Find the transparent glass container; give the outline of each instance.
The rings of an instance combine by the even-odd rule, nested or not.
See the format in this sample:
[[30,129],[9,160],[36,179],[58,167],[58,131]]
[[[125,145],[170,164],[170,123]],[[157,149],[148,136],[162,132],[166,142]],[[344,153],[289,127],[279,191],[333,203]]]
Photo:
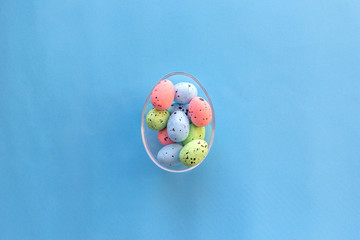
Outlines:
[[[157,156],[158,152],[163,146],[159,141],[157,137],[158,131],[151,130],[146,124],[146,115],[153,107],[150,100],[152,91],[152,88],[147,97],[142,111],[141,122],[141,131],[143,143],[147,153],[152,161],[160,168],[169,172],[175,172],[180,173],[189,171],[195,168],[205,161],[206,158],[196,166],[189,167],[182,164],[171,166],[164,165],[157,161]],[[195,77],[187,73],[183,72],[175,72],[169,74],[165,76],[161,79],[159,81],[166,79],[170,80],[174,85],[181,82],[188,82],[193,84],[197,88],[198,92],[198,96],[204,98],[209,104],[211,108],[212,114],[212,121],[205,128],[205,140],[208,144],[208,155],[211,149],[214,137],[215,129],[215,115],[213,106],[210,98],[204,87],[201,84]],[[154,83],[155,88],[156,83]]]

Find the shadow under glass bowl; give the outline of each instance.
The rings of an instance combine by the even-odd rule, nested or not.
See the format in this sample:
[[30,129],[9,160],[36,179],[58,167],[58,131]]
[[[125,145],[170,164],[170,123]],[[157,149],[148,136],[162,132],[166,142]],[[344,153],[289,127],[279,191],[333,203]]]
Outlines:
[[[186,172],[191,170],[195,168],[201,164],[205,159],[196,166],[189,167],[182,164],[171,166],[164,165],[157,161],[157,153],[163,146],[159,141],[157,137],[158,131],[151,130],[146,124],[146,115],[153,107],[150,100],[152,91],[152,89],[146,99],[142,112],[141,127],[141,131],[143,143],[147,153],[152,161],[159,167],[164,170],[171,172]],[[215,115],[212,103],[210,98],[204,87],[201,84],[195,77],[187,73],[183,72],[176,72],[168,74],[161,79],[159,81],[166,79],[171,81],[174,85],[181,82],[188,82],[193,84],[197,88],[198,92],[198,96],[204,98],[209,104],[211,108],[212,114],[212,121],[205,128],[205,140],[208,144],[208,153],[210,152],[212,145],[214,137],[215,129]]]

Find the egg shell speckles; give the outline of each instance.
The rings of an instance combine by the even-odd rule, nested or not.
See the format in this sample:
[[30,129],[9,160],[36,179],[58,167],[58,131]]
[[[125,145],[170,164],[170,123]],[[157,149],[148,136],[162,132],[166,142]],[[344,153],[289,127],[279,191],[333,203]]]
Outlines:
[[199,140],[199,139],[203,140],[205,137],[205,127],[199,127],[193,124],[190,124],[190,128],[188,137],[181,143],[185,146],[188,143],[194,140]]
[[160,149],[157,155],[158,162],[164,165],[171,166],[177,165],[180,163],[179,154],[181,150],[184,147],[180,144],[176,143],[168,145]]
[[188,104],[184,105],[175,103],[171,105],[168,109],[168,110],[170,113],[171,114],[175,111],[180,111],[184,112],[189,118],[188,111],[189,113],[188,107],[189,105]]
[[196,165],[203,161],[203,160],[206,156],[208,152],[208,145],[206,141],[202,140],[193,140],[184,146],[180,152],[179,156],[182,163],[187,166],[191,167]]
[[152,92],[151,97],[151,102],[154,108],[158,110],[164,110],[170,107],[174,100],[175,92],[173,83],[169,80],[162,80],[157,83]]
[[211,122],[212,118],[212,111],[210,107],[210,106],[206,100],[200,97],[197,97],[192,99],[189,105],[189,115],[191,120],[196,126],[203,127],[207,125]]
[[187,137],[189,133],[189,122],[188,118],[184,112],[180,111],[174,111],[176,112],[172,113],[168,121],[167,128],[167,132],[170,139],[175,142],[180,142],[184,141]]
[[160,130],[165,128],[169,119],[170,115],[169,111],[165,110],[161,111],[154,108],[148,112],[148,113],[146,117],[146,123],[149,128],[153,130]]
[[175,143],[175,142],[170,139],[167,133],[167,128],[165,128],[161,130],[158,133],[158,138],[159,142],[163,145],[167,145]]
[[183,104],[188,104],[193,98],[197,96],[198,93],[196,88],[193,84],[186,82],[182,82],[175,85],[175,99],[174,97],[175,102]]

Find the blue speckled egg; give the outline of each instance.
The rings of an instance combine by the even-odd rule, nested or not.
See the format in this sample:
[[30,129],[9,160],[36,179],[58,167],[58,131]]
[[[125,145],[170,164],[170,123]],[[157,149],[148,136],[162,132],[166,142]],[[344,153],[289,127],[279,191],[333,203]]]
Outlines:
[[189,106],[187,103],[186,105],[184,104],[185,105],[174,103],[173,103],[168,110],[170,113],[171,114],[176,111],[181,111],[183,112],[190,118],[188,114],[189,112],[188,108]]
[[167,132],[170,139],[175,142],[180,142],[184,141],[187,137],[189,133],[189,120],[185,113],[181,111],[176,111],[171,114],[167,124]]
[[178,164],[181,163],[179,158],[179,154],[183,146],[181,144],[175,143],[173,144],[167,145],[160,149],[157,155],[158,162],[161,164],[169,166],[173,166]]
[[198,93],[196,88],[193,84],[186,82],[182,82],[175,85],[175,96],[174,101],[178,103],[184,104],[188,104],[195,96],[196,98]]

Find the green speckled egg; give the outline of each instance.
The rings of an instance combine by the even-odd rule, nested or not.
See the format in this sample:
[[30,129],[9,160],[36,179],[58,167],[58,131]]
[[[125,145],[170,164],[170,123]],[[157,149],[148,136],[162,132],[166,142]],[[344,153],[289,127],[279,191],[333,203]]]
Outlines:
[[203,140],[205,137],[205,127],[199,127],[193,124],[190,124],[190,128],[188,136],[182,143],[185,147],[185,145],[193,140],[197,140],[199,139]]
[[206,156],[208,152],[208,145],[206,141],[202,140],[193,140],[184,146],[180,152],[180,155],[179,155],[181,162],[185,165],[190,167],[199,164]]
[[157,110],[154,108],[148,112],[148,113],[146,117],[146,123],[149,128],[153,130],[161,130],[166,127],[168,119],[169,119],[170,115],[169,111],[165,110]]

